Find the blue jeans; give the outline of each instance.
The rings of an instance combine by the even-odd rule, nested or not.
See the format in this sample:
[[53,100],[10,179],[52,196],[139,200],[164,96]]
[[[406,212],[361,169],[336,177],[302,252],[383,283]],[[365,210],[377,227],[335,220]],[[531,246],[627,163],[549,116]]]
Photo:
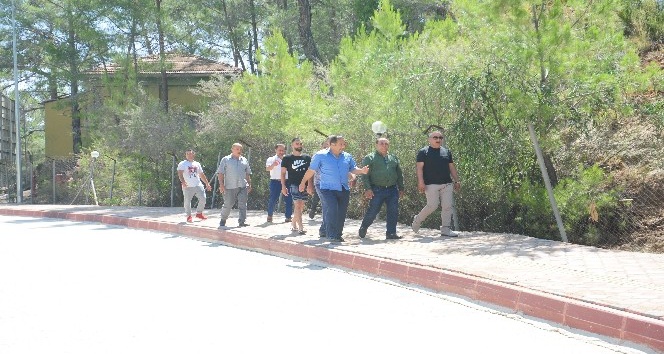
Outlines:
[[[278,202],[280,194],[282,196],[281,189],[281,180],[270,180],[269,189],[270,192],[269,197],[268,206],[267,210],[268,216],[272,216],[274,212]],[[290,194],[288,196],[284,196],[285,210],[285,218],[291,218],[293,210],[292,198]]]
[[365,214],[360,227],[366,229],[373,223],[381,208],[384,202],[386,206],[386,234],[396,234],[396,229],[398,217],[399,197],[399,192],[397,186],[385,188],[379,187],[371,187],[374,195],[370,201],[368,209]]
[[323,216],[325,227],[325,233],[328,238],[333,239],[341,238],[349,204],[350,194],[350,190],[344,190],[340,191],[325,189],[320,189],[320,196],[323,208]]

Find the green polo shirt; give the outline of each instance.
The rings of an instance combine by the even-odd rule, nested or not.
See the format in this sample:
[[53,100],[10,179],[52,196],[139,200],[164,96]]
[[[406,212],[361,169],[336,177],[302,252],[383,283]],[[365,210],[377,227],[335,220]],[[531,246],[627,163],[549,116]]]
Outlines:
[[369,173],[361,176],[365,189],[371,189],[372,186],[387,187],[397,185],[400,191],[404,191],[403,175],[399,160],[396,156],[388,152],[387,156],[382,155],[377,151],[374,152],[364,157],[361,165],[369,167]]

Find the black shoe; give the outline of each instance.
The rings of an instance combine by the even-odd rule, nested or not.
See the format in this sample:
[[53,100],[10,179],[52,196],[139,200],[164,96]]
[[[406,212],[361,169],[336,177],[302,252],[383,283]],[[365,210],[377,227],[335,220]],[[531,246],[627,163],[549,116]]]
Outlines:
[[386,240],[393,240],[402,239],[402,237],[397,235],[398,234],[387,234],[386,236]]
[[286,218],[284,221],[284,223],[292,222],[292,218]]
[[244,222],[240,222],[238,225],[238,227],[245,227],[250,225],[248,224],[247,224]]
[[226,224],[226,220],[222,220],[224,219],[220,220],[219,225],[220,227],[224,227]]
[[326,235],[321,233],[320,235],[319,233],[319,238],[327,238],[327,236]]
[[364,238],[366,236],[367,232],[367,228],[360,228],[358,233],[360,238]]
[[345,241],[342,237],[337,237],[339,238],[329,238],[329,241],[332,242],[338,243],[342,242],[346,242]]

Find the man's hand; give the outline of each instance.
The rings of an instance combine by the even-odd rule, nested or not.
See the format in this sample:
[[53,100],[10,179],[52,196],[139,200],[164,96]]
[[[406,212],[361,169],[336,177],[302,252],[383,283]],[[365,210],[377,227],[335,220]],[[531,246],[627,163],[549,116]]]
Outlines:
[[212,190],[212,186],[208,183],[206,185],[206,189],[207,191],[211,191]]
[[289,194],[288,189],[284,186],[282,186],[282,193],[284,196],[288,196]]
[[364,197],[367,199],[372,199],[374,196],[373,190],[369,189],[364,192]]
[[219,187],[219,191],[221,194],[225,193],[225,186],[222,184],[220,184]]
[[422,182],[418,182],[418,191],[421,193],[425,193],[426,187],[423,181]]

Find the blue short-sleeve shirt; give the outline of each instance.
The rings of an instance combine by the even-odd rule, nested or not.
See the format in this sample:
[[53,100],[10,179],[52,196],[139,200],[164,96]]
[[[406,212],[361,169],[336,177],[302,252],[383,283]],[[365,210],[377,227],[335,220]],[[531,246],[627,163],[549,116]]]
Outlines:
[[345,190],[350,190],[348,178],[348,173],[356,169],[356,164],[353,158],[349,153],[341,152],[337,158],[330,150],[322,150],[317,153],[314,156],[311,163],[310,168],[318,173],[320,178],[320,189],[324,189],[340,191]]

